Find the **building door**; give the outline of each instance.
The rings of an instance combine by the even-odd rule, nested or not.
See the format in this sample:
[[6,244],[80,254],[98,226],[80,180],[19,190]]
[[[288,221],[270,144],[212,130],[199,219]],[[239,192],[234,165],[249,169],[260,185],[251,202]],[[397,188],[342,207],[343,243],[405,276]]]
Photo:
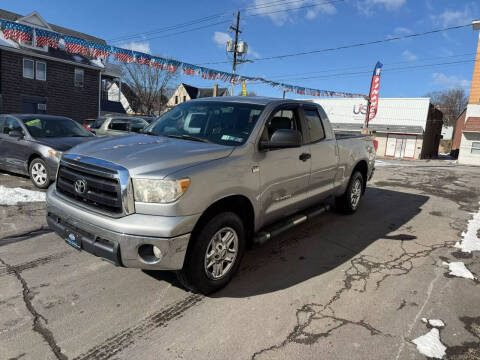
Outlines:
[[404,147],[404,142],[405,138],[402,136],[396,136],[396,141],[394,157],[397,158],[402,158],[403,151]]
[[416,140],[416,136],[414,135],[406,135],[405,138],[405,144],[404,148],[403,157],[408,158],[412,158],[412,160],[415,156]]
[[393,157],[398,158],[409,158],[413,159],[415,157],[416,139],[416,135],[408,135],[388,134],[385,156]]
[[396,136],[392,134],[388,134],[387,137],[387,142],[386,147],[385,156],[389,157],[393,157],[395,154],[396,140],[397,140]]

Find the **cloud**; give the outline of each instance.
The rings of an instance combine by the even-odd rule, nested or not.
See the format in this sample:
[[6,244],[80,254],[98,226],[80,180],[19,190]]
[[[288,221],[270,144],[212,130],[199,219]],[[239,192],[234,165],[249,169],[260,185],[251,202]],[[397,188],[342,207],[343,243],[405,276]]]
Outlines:
[[475,13],[475,9],[473,9],[468,5],[462,10],[454,10],[446,9],[441,13],[437,15],[432,15],[430,16],[432,23],[436,25],[440,25],[443,27],[448,27],[469,24],[472,22],[473,18],[472,14]]
[[394,31],[396,34],[400,34],[401,35],[405,34],[407,35],[412,33],[412,30],[408,28],[404,27],[398,27],[394,29]]
[[262,56],[249,45],[248,50],[248,55],[250,55],[255,58],[259,58]]
[[294,22],[298,13],[303,10],[303,7],[310,5],[314,5],[316,6],[306,8],[305,18],[309,20],[313,20],[319,15],[333,15],[337,13],[335,6],[330,3],[319,3],[318,0],[301,0],[295,1],[295,5],[290,1],[283,3],[278,2],[274,4],[269,0],[253,0],[252,7],[256,7],[258,8],[247,11],[249,15],[256,15],[267,16],[276,26],[281,26],[288,22]]
[[150,45],[148,41],[141,42],[141,41],[135,42],[137,41],[130,41],[132,42],[123,43],[118,45],[119,47],[149,54],[151,53]]
[[216,31],[214,33],[213,40],[219,47],[224,48],[227,41],[232,40],[231,36],[228,33]]
[[372,13],[374,8],[378,7],[382,7],[389,11],[393,11],[397,10],[406,4],[406,0],[357,0],[357,8],[363,13],[369,15]]
[[417,56],[408,50],[404,50],[402,54],[403,58],[408,61],[416,61],[418,60],[418,56]]
[[433,84],[441,86],[447,88],[453,88],[457,87],[468,88],[470,87],[471,81],[466,79],[462,79],[458,77],[453,75],[449,76],[443,73],[434,73],[432,74]]

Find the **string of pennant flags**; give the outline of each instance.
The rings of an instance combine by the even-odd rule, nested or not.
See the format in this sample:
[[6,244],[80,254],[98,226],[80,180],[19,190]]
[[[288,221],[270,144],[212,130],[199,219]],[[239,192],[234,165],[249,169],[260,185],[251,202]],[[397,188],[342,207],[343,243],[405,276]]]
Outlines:
[[[5,39],[15,41],[19,43],[31,43],[35,38],[35,45],[39,47],[47,46],[56,49],[62,49],[68,53],[82,55],[82,56],[105,60],[112,56],[114,60],[125,63],[136,63],[148,66],[169,72],[174,72],[181,70],[182,74],[192,76],[200,76],[204,79],[209,80],[216,80],[235,84],[243,81],[254,82],[259,82],[273,87],[282,89],[286,92],[292,92],[299,95],[305,95],[321,97],[344,97],[348,98],[357,97],[364,97],[363,94],[323,90],[316,89],[287,84],[268,80],[262,77],[253,77],[230,73],[183,62],[158,56],[151,55],[136,51],[86,40],[78,37],[64,35],[47,30],[34,28],[27,25],[1,19],[1,29]],[[35,30],[35,36],[32,35]]]

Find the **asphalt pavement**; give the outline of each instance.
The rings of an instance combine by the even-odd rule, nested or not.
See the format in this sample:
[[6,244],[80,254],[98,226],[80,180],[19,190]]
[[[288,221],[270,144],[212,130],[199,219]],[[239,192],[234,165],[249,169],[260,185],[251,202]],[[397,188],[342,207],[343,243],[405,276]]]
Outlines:
[[[71,247],[47,229],[45,221],[45,204],[41,202],[0,205],[0,359],[388,359],[425,359],[431,351],[439,351],[445,346],[445,359],[480,359],[480,284],[477,280],[450,275],[449,263],[463,263],[474,277],[480,277],[479,252],[464,253],[454,245],[462,240],[462,233],[472,229],[472,216],[480,211],[480,168],[461,166],[452,161],[395,161],[381,160],[357,214],[348,217],[331,211],[247,253],[238,274],[226,288],[208,297],[184,291],[172,273],[120,268]],[[34,189],[27,178],[0,173],[0,187]],[[424,323],[421,318],[442,320],[444,326],[435,327]],[[418,348],[414,340],[427,334],[426,346]]]

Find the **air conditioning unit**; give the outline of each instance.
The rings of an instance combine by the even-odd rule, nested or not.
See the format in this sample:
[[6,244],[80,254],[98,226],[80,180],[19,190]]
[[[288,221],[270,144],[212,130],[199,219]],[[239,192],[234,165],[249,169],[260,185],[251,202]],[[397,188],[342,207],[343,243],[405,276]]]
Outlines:
[[226,48],[227,52],[234,52],[235,50],[235,44],[234,40],[228,40],[226,43]]
[[38,110],[42,111],[46,111],[47,109],[47,104],[44,104],[41,103],[37,104],[37,106]]
[[248,51],[248,44],[246,42],[242,41],[240,41],[237,46],[237,53],[242,54],[246,54]]

